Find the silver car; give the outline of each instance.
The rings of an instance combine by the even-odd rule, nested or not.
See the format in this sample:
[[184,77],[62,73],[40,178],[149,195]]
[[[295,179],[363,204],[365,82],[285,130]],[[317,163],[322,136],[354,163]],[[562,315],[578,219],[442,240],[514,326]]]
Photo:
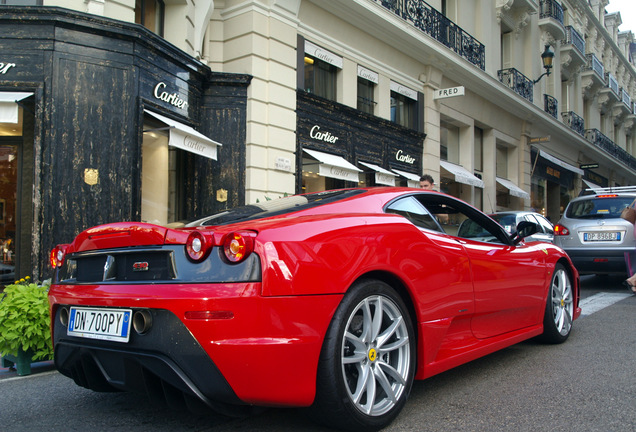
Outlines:
[[578,197],[572,200],[567,206],[563,216],[555,226],[555,232],[554,243],[566,251],[576,267],[581,274],[626,274],[627,270],[625,253],[634,253],[636,245],[634,239],[634,225],[620,217],[622,210],[633,202],[636,197],[636,193],[605,193],[601,192],[594,195]]
[[539,226],[539,231],[531,236],[525,238],[525,242],[536,241],[553,242],[554,232],[553,226],[551,222],[539,213],[527,211],[504,211],[488,215],[505,228],[511,235],[520,221],[529,221],[535,223]]

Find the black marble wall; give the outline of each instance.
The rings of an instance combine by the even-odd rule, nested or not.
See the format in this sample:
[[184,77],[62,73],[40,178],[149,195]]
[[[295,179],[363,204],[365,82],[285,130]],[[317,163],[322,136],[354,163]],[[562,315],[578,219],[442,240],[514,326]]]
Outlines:
[[[141,154],[143,110],[148,108],[193,127],[222,144],[217,161],[189,154],[184,156],[185,190],[182,212],[185,217],[198,217],[229,205],[243,204],[244,195],[246,98],[250,77],[245,75],[215,74],[206,66],[141,26],[53,7],[0,7],[0,63],[15,64],[0,75],[0,91],[34,91],[33,138],[22,145],[32,147],[32,159],[22,162],[32,167],[33,175],[26,186],[33,191],[33,217],[21,229],[31,231],[31,250],[33,276],[42,280],[48,277],[48,253],[56,244],[69,242],[84,229],[102,223],[139,220],[141,204]],[[185,103],[179,106],[155,97],[154,90],[159,83]],[[216,201],[217,189],[228,190],[227,202]]]
[[[427,135],[386,120],[306,92],[302,90],[297,90],[297,140],[298,144],[297,163],[297,171],[302,173],[302,148],[308,148],[338,155],[355,165],[361,161],[375,164],[386,169],[395,169],[420,175],[422,168],[423,141]],[[327,132],[338,139],[334,142],[313,138],[311,130],[317,126],[323,134]],[[301,189],[301,176],[297,175],[297,191]]]

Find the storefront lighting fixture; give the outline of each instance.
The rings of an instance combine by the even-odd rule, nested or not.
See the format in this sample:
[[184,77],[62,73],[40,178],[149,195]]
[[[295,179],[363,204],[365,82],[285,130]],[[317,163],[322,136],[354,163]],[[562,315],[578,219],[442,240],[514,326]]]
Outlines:
[[535,84],[539,82],[543,76],[550,75],[553,64],[554,52],[550,46],[551,45],[545,45],[544,51],[541,55],[543,66],[546,71],[536,79],[533,83]]
[[310,57],[305,56],[304,59],[305,64],[313,65],[314,63],[314,59]]

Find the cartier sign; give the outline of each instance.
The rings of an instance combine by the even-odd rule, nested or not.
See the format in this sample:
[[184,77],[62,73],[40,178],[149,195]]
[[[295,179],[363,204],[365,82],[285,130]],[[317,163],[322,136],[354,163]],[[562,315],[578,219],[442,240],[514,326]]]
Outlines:
[[340,137],[335,136],[330,132],[326,131],[322,132],[320,126],[314,125],[310,132],[310,138],[330,143],[335,143]]
[[170,104],[178,108],[185,109],[187,108],[188,102],[180,98],[178,92],[170,93],[162,89],[166,89],[166,84],[163,82],[159,82],[155,87],[153,93],[154,97],[165,102]]
[[7,71],[11,68],[16,66],[16,64],[14,63],[8,63],[0,62],[0,74],[6,74]]
[[396,156],[395,157],[397,161],[410,164],[413,165],[415,161],[415,158],[405,153],[404,153],[401,149],[396,152]]

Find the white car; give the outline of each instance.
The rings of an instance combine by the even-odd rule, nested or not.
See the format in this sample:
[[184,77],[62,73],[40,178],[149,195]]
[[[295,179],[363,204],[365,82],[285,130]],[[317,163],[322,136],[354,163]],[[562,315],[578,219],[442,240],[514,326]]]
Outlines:
[[542,215],[538,213],[529,211],[504,211],[488,215],[505,228],[511,235],[520,221],[528,221],[536,223],[539,227],[539,231],[531,236],[525,238],[525,242],[532,241],[536,241],[553,242],[554,230],[552,223]]

